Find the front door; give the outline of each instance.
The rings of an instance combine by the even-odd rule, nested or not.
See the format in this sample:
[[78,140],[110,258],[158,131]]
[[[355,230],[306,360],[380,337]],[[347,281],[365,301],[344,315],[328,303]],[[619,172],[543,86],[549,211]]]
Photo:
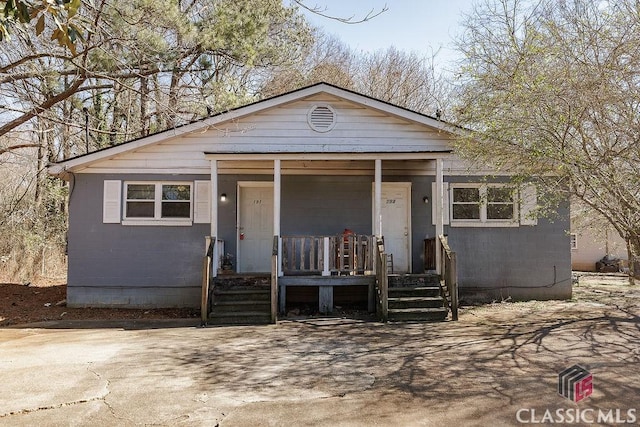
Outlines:
[[237,268],[238,272],[269,272],[271,268],[271,259],[273,239],[273,183],[269,182],[262,183],[239,183],[238,234],[238,259]]
[[393,255],[393,269],[394,273],[405,273],[410,272],[411,265],[410,254],[410,205],[411,183],[382,183],[382,195],[381,199],[382,217],[382,234],[384,238],[385,248],[385,253]]

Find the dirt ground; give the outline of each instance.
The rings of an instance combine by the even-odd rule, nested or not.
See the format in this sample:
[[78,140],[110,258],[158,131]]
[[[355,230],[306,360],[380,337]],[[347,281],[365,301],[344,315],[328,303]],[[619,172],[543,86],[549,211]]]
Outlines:
[[160,319],[191,318],[199,316],[199,310],[187,309],[119,309],[95,308],[66,308],[66,284],[44,281],[40,283],[31,284],[0,283],[0,327],[13,325],[56,320],[117,320]]
[[[289,426],[294,425],[355,427],[376,425],[405,426],[511,426],[520,423],[547,425],[638,425],[640,385],[640,286],[629,286],[622,276],[580,275],[574,287],[574,297],[567,301],[499,302],[462,308],[459,322],[425,323],[382,323],[345,316],[287,318],[274,325],[217,327],[198,327],[198,319],[92,322],[58,321],[0,327],[0,426],[80,426]],[[593,375],[592,394],[577,403],[557,392],[559,373],[577,363]],[[134,311],[112,310],[74,310],[76,316],[114,318]],[[25,287],[27,301],[47,302],[40,287]],[[47,317],[60,312],[33,308]],[[567,417],[578,417],[578,411],[583,417],[573,424]],[[20,308],[27,302],[13,298]]]
[[[0,327],[45,321],[66,320],[125,320],[195,318],[199,317],[199,310],[189,309],[118,309],[96,308],[66,308],[66,284],[43,281],[35,284],[0,284]],[[579,312],[587,311],[591,308],[608,306],[636,312],[640,309],[640,284],[629,287],[626,276],[619,274],[574,273],[576,281],[573,288],[573,299],[565,301],[494,302],[495,303],[461,307],[461,314],[467,314],[479,320],[496,321],[512,317],[514,312],[525,314],[533,312],[545,313],[551,318],[561,310],[565,313],[577,310]]]
[[550,320],[564,318],[577,318],[597,308],[599,311],[611,309],[622,311],[629,315],[636,316],[640,315],[640,280],[636,280],[637,285],[629,285],[627,275],[616,273],[607,274],[574,272],[573,297],[569,300],[510,302],[496,302],[489,304],[462,307],[461,312],[479,321],[494,322],[504,321],[513,318],[515,312],[520,315],[528,315],[534,313],[542,319]]

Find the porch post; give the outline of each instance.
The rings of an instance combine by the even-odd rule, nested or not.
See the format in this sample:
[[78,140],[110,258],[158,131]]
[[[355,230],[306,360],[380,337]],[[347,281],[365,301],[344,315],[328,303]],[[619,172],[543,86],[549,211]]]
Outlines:
[[218,167],[217,160],[213,159],[211,162],[211,176],[210,181],[211,195],[210,193],[211,200],[210,235],[213,240],[212,269],[212,277],[216,277],[218,268],[219,257],[218,250],[219,252],[218,237]]
[[[281,260],[282,254],[281,227],[281,159],[274,159],[274,204],[273,221],[274,219],[273,230],[274,236],[278,236],[278,259]],[[282,269],[281,262],[278,262],[277,270],[278,276],[282,276]]]
[[374,186],[374,227],[373,225],[374,233],[378,239],[382,236],[382,214],[381,203],[382,181],[382,159],[375,159]]
[[443,160],[439,158],[435,160],[436,164],[436,174],[435,178],[436,182],[436,194],[433,202],[436,204],[435,232],[436,236],[435,243],[436,267],[436,271],[439,275],[442,273],[441,256],[442,246],[439,238],[444,232],[443,221],[443,201],[444,197],[443,174]]

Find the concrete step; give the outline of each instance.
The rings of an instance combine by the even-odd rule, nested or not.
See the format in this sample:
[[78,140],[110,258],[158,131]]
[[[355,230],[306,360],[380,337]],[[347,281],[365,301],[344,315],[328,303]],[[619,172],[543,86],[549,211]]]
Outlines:
[[388,305],[389,309],[419,308],[439,308],[444,306],[444,302],[442,298],[438,296],[439,297],[408,297],[392,298],[388,298]]
[[270,314],[260,311],[246,311],[224,312],[222,313],[214,311],[209,314],[208,324],[213,325],[244,325],[267,324],[271,323],[271,319]]
[[388,309],[388,321],[442,321],[446,319],[448,312],[449,311],[443,307],[438,308],[416,308],[394,309]]
[[437,286],[406,287],[391,287],[390,285],[388,294],[390,298],[411,297],[436,297],[440,296],[440,288]]

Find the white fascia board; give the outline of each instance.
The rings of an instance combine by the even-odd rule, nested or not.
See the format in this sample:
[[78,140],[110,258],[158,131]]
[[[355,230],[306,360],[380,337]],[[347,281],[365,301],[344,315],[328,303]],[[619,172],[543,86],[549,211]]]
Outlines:
[[96,162],[160,142],[187,134],[200,131],[205,128],[216,126],[224,122],[235,120],[248,115],[314,95],[323,91],[319,85],[283,95],[272,99],[258,102],[186,125],[171,129],[137,140],[129,142],[87,155],[54,164],[48,167],[48,174],[62,177],[66,171],[75,172]]
[[378,159],[385,160],[431,160],[439,158],[446,158],[452,155],[448,152],[402,153],[380,152],[362,153],[364,152],[352,153],[297,153],[276,152],[272,153],[205,153],[205,159],[210,160],[239,160],[243,161],[260,160],[271,160],[275,159],[284,160],[374,160]]
[[335,87],[321,84],[322,90],[319,92],[324,92],[371,108],[379,111],[415,122],[421,124],[429,126],[448,133],[457,134],[463,131],[463,129],[428,116],[381,101]]

